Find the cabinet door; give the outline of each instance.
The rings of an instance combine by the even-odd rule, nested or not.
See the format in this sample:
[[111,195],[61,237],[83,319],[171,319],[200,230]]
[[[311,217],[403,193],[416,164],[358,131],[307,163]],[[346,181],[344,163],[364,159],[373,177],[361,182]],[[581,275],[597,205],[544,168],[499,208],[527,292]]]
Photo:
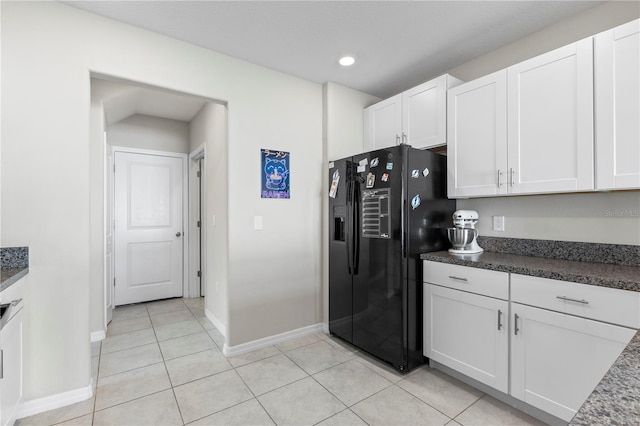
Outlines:
[[507,164],[507,145],[506,100],[507,92],[506,69],[450,89],[448,93],[447,113],[448,127],[447,146],[448,178],[448,194],[449,198],[505,195],[507,190],[506,182]]
[[511,329],[511,395],[566,421],[570,421],[586,399],[597,385],[636,332],[635,330],[518,304],[512,302]]
[[418,149],[446,145],[446,115],[447,75],[440,77],[403,92],[402,97],[403,125],[402,124],[404,142]]
[[508,138],[509,192],[514,194],[566,192],[593,189],[593,43],[589,38],[528,60],[508,68]]
[[621,189],[635,189],[640,188],[640,63],[640,20],[636,20],[595,36],[595,50],[594,54],[595,72],[596,168],[596,188],[604,190]]
[[457,371],[503,392],[508,393],[508,302],[501,300],[428,284],[424,284],[424,355]]
[[2,426],[13,424],[16,418],[17,408],[22,396],[22,317],[23,311],[21,310],[5,325],[0,334],[0,348],[2,351],[2,377],[0,380],[0,418]]
[[365,109],[365,113],[366,117],[365,121],[367,128],[365,132],[366,138],[364,146],[369,150],[375,150],[400,144],[402,133],[402,95],[396,95],[396,96],[386,99]]

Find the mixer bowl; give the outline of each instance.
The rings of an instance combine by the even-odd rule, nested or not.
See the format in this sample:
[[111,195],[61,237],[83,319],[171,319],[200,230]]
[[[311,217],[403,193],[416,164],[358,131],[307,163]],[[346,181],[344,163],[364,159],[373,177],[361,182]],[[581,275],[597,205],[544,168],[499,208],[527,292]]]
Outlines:
[[473,242],[476,237],[478,232],[477,229],[467,228],[460,228],[452,227],[447,229],[447,235],[454,249],[462,249]]

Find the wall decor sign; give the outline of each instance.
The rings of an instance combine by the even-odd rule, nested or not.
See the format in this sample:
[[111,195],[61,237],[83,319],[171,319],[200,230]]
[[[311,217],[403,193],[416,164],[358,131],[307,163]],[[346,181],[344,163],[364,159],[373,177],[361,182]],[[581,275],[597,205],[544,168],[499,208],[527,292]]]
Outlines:
[[261,149],[261,198],[281,198],[290,199],[290,152],[265,149]]

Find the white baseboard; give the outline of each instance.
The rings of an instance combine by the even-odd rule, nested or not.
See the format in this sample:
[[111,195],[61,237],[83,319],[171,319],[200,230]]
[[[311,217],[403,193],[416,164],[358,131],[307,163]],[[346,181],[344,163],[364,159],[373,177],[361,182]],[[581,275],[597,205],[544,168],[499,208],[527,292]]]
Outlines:
[[323,323],[322,326],[322,331],[327,334],[330,334],[330,331],[327,323]]
[[19,409],[17,416],[18,419],[27,417],[47,411],[66,406],[89,399],[93,396],[93,377],[89,384],[85,387],[45,397],[27,401],[23,401]]
[[106,337],[106,331],[104,330],[102,330],[100,331],[91,332],[90,335],[90,342],[92,343],[104,340]]
[[223,323],[214,316],[209,310],[205,309],[205,315],[222,335],[222,336],[226,336],[226,328]]
[[289,340],[322,331],[324,331],[324,325],[320,323],[314,325],[308,326],[271,336],[234,346],[229,346],[225,343],[223,346],[223,354],[228,357],[242,354],[266,347]]

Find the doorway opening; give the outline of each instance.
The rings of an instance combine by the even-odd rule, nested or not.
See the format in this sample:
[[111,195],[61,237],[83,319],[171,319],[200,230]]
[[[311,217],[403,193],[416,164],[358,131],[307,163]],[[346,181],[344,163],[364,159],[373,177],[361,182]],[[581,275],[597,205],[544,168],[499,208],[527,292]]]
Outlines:
[[[190,298],[213,294],[207,291],[206,270],[206,242],[205,221],[206,215],[204,167],[206,142],[203,138],[201,129],[207,125],[207,117],[200,113],[210,104],[221,104],[211,100],[103,76],[91,75],[92,131],[101,132],[100,150],[103,166],[103,236],[94,240],[103,242],[103,294],[93,290],[92,305],[97,305],[93,300],[101,300],[104,330],[111,320],[113,307],[121,304],[141,302],[149,299],[119,298],[120,284],[116,278],[118,265],[117,245],[123,239],[113,232],[117,226],[116,178],[113,171],[118,156],[127,151],[150,156],[155,159],[176,156],[184,157],[183,174],[183,230],[172,230],[171,238],[184,241],[179,249],[183,254],[181,289],[179,296]],[[163,167],[140,165],[139,157],[134,160],[135,167],[127,165],[141,189],[131,190],[129,194],[137,194],[133,201],[138,211],[137,222],[131,223],[131,217],[125,215],[127,223],[140,230],[143,222],[162,219],[162,212],[148,206],[144,208],[142,201],[161,198],[163,191],[153,186],[167,177],[160,171]],[[127,272],[128,276],[132,275],[138,280],[132,283],[139,288],[151,287],[162,280],[164,262],[159,260],[167,257],[171,244],[166,240],[162,243],[145,245],[152,250],[142,255],[144,244],[130,245],[125,249],[127,257],[137,257],[140,262],[137,270]],[[166,225],[157,221],[152,227],[159,228]],[[194,133],[193,122],[197,120],[199,125]],[[96,322],[92,313],[92,325]],[[159,298],[168,297],[162,293]]]

